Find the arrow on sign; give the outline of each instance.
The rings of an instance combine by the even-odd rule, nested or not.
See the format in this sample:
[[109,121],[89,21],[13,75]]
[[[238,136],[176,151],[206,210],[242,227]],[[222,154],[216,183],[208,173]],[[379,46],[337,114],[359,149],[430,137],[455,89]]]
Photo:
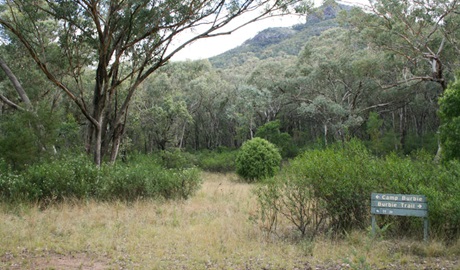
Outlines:
[[376,199],[380,199],[380,196],[378,195],[376,195]]
[[418,204],[418,207],[419,209],[423,207],[422,206],[421,204]]

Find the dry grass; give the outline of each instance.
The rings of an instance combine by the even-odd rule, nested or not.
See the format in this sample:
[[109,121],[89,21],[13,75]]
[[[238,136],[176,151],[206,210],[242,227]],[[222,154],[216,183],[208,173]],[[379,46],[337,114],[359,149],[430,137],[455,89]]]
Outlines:
[[0,269],[300,269],[383,268],[418,269],[422,266],[444,266],[448,269],[458,269],[455,260],[449,259],[460,254],[449,254],[448,249],[435,242],[428,245],[406,241],[397,244],[384,241],[372,241],[362,232],[352,233],[342,240],[318,239],[313,242],[296,240],[292,237],[267,239],[255,220],[257,206],[249,184],[235,182],[235,176],[203,173],[204,186],[191,200],[181,202],[173,201],[161,202],[144,200],[132,203],[69,202],[42,210],[34,206],[4,206],[0,211]]

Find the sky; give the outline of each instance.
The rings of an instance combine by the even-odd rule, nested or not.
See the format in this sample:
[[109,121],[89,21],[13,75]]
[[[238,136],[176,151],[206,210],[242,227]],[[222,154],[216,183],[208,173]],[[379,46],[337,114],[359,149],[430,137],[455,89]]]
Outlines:
[[220,36],[198,40],[183,49],[175,55],[174,54],[173,60],[178,61],[192,60],[205,59],[222,53],[240,45],[245,41],[253,37],[263,30],[270,27],[286,27],[305,22],[305,18],[290,15],[292,16],[275,17],[256,22],[248,25],[236,31],[229,35]]
[[[253,37],[266,28],[275,27],[287,27],[306,22],[305,21],[305,16],[287,15],[289,16],[276,17],[270,18],[250,24],[236,31],[229,35],[215,37],[198,40],[183,49],[172,58],[173,61],[195,60],[204,59],[221,54],[240,45],[245,41]],[[351,5],[355,4],[362,5],[368,2],[365,0],[351,0],[347,1],[339,1],[337,2]],[[323,0],[315,0],[315,7],[321,4]]]

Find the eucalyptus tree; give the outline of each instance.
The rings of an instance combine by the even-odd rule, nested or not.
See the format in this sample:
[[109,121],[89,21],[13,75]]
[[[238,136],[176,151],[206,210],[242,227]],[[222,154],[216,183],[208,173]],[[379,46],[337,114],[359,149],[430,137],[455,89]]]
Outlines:
[[182,94],[175,89],[179,86],[173,84],[167,74],[162,72],[157,72],[155,75],[150,77],[140,86],[142,90],[134,97],[131,105],[133,108],[129,113],[129,117],[131,125],[127,127],[127,132],[126,137],[137,150],[141,150],[143,147],[146,154],[156,149],[163,150],[170,146],[177,146],[182,142],[184,126],[192,121]]
[[[384,52],[387,58],[392,60],[393,76],[380,78],[376,80],[384,91],[410,92],[414,99],[401,106],[398,113],[401,143],[404,148],[408,119],[414,117],[415,128],[418,135],[423,129],[423,122],[433,122],[433,120],[425,121],[427,116],[433,117],[433,110],[437,110],[436,101],[437,97],[446,89],[449,83],[453,78],[453,74],[459,64],[458,57],[460,52],[458,27],[460,27],[460,1],[442,0],[401,1],[391,0],[371,0],[368,12],[358,9],[354,9],[346,21],[354,33],[360,33],[370,48]],[[407,114],[417,112],[421,113],[417,116]]]
[[266,93],[267,98],[263,106],[259,106],[256,112],[257,115],[261,124],[265,124],[278,118],[287,105],[291,103],[289,96],[289,89],[287,89],[286,84],[291,68],[295,66],[296,62],[296,57],[287,57],[285,58],[270,58],[260,62],[250,75],[247,81],[248,84],[257,88],[258,90]]
[[[208,60],[200,60],[196,61],[173,62],[163,67],[157,72],[151,76],[141,85],[142,90],[134,99],[131,106],[135,109],[130,111],[131,127],[128,127],[128,135],[139,150],[140,145],[144,145],[146,152],[151,151],[156,148],[173,147],[182,148],[186,147],[196,149],[206,148],[213,149],[222,145],[230,146],[233,136],[232,127],[227,116],[226,109],[230,101],[229,84],[221,78],[221,74],[212,67]],[[168,132],[163,132],[169,139],[165,140],[166,144],[160,145],[161,140],[157,140],[159,128],[164,130],[165,125],[161,115],[166,116],[165,110],[176,111],[169,116],[170,124]],[[157,111],[160,107],[164,111]]]
[[299,76],[304,77],[306,84],[297,86],[298,89],[296,95],[291,97],[300,103],[299,112],[317,121],[321,126],[325,144],[329,135],[343,139],[355,128],[360,127],[368,111],[380,107],[387,106],[390,102],[381,95],[373,78],[385,76],[384,69],[385,61],[379,52],[366,48],[358,36],[351,35],[347,29],[338,27],[327,30],[320,35],[309,40],[299,56],[298,64]]
[[[228,34],[250,23],[267,17],[295,11],[305,11],[309,4],[299,0],[283,0],[279,1],[261,0],[233,1],[221,0],[156,1],[140,0],[41,0],[35,1],[3,0],[0,7],[0,24],[5,35],[10,37],[3,42],[9,42],[14,39],[18,40],[46,77],[69,98],[74,102],[89,123],[86,143],[88,152],[93,152],[95,164],[100,165],[105,155],[110,155],[110,161],[115,161],[125,128],[127,112],[132,99],[139,86],[147,77],[169,61],[172,56],[189,44],[199,39]],[[95,72],[92,89],[87,89],[82,80],[89,68],[93,68]],[[51,59],[60,59],[62,68],[54,68],[48,60]]]
[[209,65],[209,70],[190,81],[185,88],[186,93],[186,100],[190,111],[194,119],[193,126],[189,126],[189,134],[193,134],[193,138],[189,138],[189,144],[196,149],[202,148],[213,149],[219,146],[231,146],[233,141],[232,138],[234,133],[231,121],[227,114],[227,109],[230,103],[230,98],[232,94],[230,85],[222,79],[221,75]]
[[460,52],[458,27],[460,27],[460,0],[433,0],[410,1],[386,0],[370,0],[369,13],[359,9],[354,9],[353,14],[348,21],[353,28],[362,33],[369,45],[385,51],[389,57],[393,57],[399,61],[399,76],[390,81],[381,81],[382,86],[387,88],[403,84],[421,82],[434,82],[444,91],[447,87],[448,83],[452,78],[452,69],[458,66],[457,56]]

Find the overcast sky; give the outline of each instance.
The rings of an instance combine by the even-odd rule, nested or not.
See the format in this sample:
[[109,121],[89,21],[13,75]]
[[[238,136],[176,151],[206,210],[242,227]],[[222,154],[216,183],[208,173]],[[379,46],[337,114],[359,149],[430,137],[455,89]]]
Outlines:
[[[236,31],[230,35],[221,36],[203,39],[196,41],[182,50],[173,57],[173,60],[177,61],[192,60],[205,59],[222,53],[240,45],[245,41],[251,38],[264,29],[272,27],[286,27],[305,22],[305,16],[297,16],[289,15],[291,16],[275,17],[250,24]],[[351,0],[347,1],[339,1],[348,4],[353,4],[355,3],[362,4],[367,2],[367,0]],[[321,4],[323,0],[315,0],[316,5]]]
[[298,16],[284,16],[264,20],[250,24],[236,31],[230,35],[221,36],[203,39],[196,41],[192,44],[186,47],[174,56],[173,59],[177,61],[205,59],[222,53],[238,46],[248,39],[252,38],[259,32],[270,27],[286,27],[305,22],[305,19]]

